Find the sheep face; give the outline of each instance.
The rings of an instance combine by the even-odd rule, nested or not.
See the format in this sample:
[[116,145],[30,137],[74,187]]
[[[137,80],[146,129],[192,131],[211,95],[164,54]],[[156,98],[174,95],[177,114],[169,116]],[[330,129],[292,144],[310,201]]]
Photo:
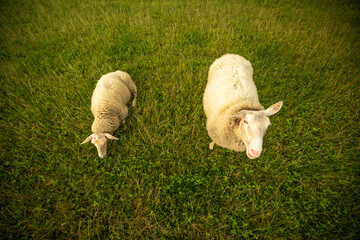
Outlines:
[[251,159],[255,159],[261,155],[263,142],[263,138],[269,125],[270,125],[270,121],[268,117],[264,116],[261,112],[253,111],[248,111],[244,110],[244,116],[241,120],[239,126],[239,134],[246,147],[246,152],[247,156]]
[[283,102],[279,102],[262,111],[257,111],[243,110],[239,112],[236,116],[240,118],[240,122],[238,131],[239,131],[238,135],[240,136],[246,147],[246,154],[250,159],[254,159],[260,156],[262,151],[263,142],[263,138],[270,123],[270,119],[268,117],[274,114],[279,111],[282,106]]
[[91,135],[82,143],[82,144],[87,142],[91,140],[91,144],[92,142],[96,147],[98,152],[98,156],[103,159],[106,155],[107,147],[107,140],[110,139],[118,140],[119,139],[115,137],[108,133],[95,133]]

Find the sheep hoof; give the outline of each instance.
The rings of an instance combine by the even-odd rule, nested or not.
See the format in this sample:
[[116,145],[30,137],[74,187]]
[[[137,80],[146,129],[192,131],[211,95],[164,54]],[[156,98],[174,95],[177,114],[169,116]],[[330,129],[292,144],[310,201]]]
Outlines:
[[213,150],[215,143],[216,142],[211,142],[209,145],[209,149],[212,150]]
[[136,99],[137,95],[135,94],[134,93],[134,98],[132,102],[132,107],[135,107],[136,105]]

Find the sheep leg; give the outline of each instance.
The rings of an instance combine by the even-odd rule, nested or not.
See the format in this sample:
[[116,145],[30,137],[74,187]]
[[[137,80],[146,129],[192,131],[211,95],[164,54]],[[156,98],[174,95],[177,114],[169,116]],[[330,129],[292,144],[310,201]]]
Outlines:
[[138,94],[134,93],[133,92],[134,98],[132,102],[132,107],[135,107],[136,105],[136,99],[137,95]]
[[132,102],[132,107],[135,107],[136,103],[137,92],[137,88],[135,84],[132,80],[130,76],[126,73],[120,72],[122,71],[117,71],[117,72],[119,75],[121,80],[128,88],[131,93],[134,97],[133,101]]
[[216,142],[211,142],[209,145],[209,149],[212,150],[213,150],[215,143]]

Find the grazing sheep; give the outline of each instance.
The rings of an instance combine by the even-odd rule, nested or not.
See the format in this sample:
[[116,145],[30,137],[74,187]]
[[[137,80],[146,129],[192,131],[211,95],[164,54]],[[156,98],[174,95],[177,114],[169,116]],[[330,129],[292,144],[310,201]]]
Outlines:
[[105,157],[107,148],[107,139],[112,139],[117,140],[119,139],[111,135],[117,130],[121,122],[125,123],[125,119],[128,114],[128,109],[127,104],[131,98],[131,94],[135,95],[131,106],[135,107],[136,103],[137,89],[135,84],[127,73],[120,71],[116,71],[102,76],[98,82],[92,96],[91,105],[91,110],[94,116],[94,121],[91,130],[94,133],[84,140],[81,144],[91,141],[97,148],[99,157],[101,158]]
[[270,122],[268,117],[279,111],[283,104],[282,100],[265,110],[259,101],[257,90],[252,78],[253,72],[251,63],[241,56],[233,54],[226,54],[215,61],[210,67],[208,77],[208,82],[204,93],[203,100],[204,109],[207,119],[207,130],[210,137],[213,140],[208,147],[212,150],[215,143],[220,146],[226,148],[239,152],[246,151],[247,156],[252,159],[259,157],[262,151],[263,137]]

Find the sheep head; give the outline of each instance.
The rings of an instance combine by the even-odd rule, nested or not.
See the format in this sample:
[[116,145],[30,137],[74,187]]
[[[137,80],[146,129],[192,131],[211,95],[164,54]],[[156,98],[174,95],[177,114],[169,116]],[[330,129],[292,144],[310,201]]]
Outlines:
[[263,138],[269,125],[270,125],[270,121],[269,116],[273,115],[279,111],[283,104],[282,100],[279,102],[274,104],[265,110],[257,111],[246,110],[242,110],[233,117],[240,118],[239,128],[236,134],[241,138],[244,143],[246,147],[246,152],[247,156],[251,159],[255,159],[261,155],[263,142]]
[[101,158],[105,157],[106,156],[107,144],[107,140],[110,139],[117,140],[119,139],[115,137],[108,133],[94,133],[91,135],[82,142],[81,144],[83,144],[90,141],[91,139],[91,143],[93,143],[96,147],[98,152],[98,156]]

